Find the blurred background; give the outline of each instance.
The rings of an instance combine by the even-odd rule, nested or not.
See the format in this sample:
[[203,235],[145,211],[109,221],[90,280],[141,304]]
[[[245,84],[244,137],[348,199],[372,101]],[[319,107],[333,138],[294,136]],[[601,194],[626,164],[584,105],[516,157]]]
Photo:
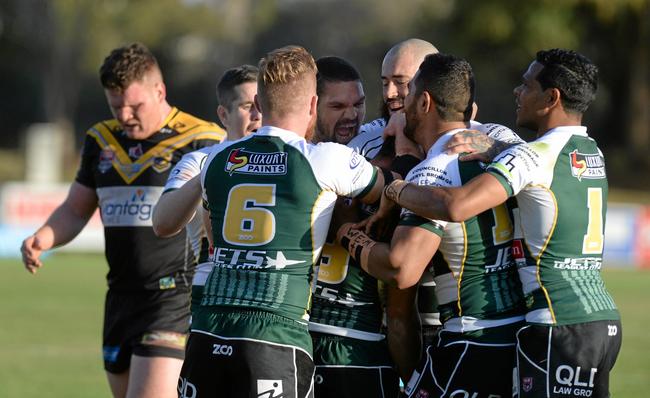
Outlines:
[[[80,147],[86,130],[98,121],[111,117],[98,76],[99,65],[112,49],[138,40],[154,51],[163,69],[170,103],[205,119],[217,121],[215,86],[224,70],[243,63],[256,64],[266,52],[287,44],[299,44],[310,50],[314,56],[339,55],[351,61],[361,71],[367,96],[368,121],[378,116],[381,99],[380,66],[385,53],[393,44],[413,36],[430,41],[442,51],[465,57],[474,66],[478,87],[479,121],[500,123],[514,128],[514,97],[512,92],[537,50],[555,47],[572,48],[590,57],[600,68],[599,92],[584,121],[605,154],[611,190],[607,255],[620,264],[650,264],[650,214],[644,205],[650,204],[650,0],[639,0],[181,0],[0,0],[0,218],[0,255],[16,255],[16,239],[42,222],[63,198],[78,166]],[[96,216],[88,230],[72,247],[101,249],[100,222]],[[529,131],[517,131],[526,139],[534,138]]]
[[[335,55],[349,59],[362,73],[367,99],[367,121],[378,116],[381,99],[380,66],[385,52],[396,43],[412,36],[427,40],[443,51],[466,58],[473,66],[477,80],[479,112],[477,120],[514,126],[514,97],[512,92],[537,50],[558,47],[574,49],[591,58],[601,68],[597,100],[587,112],[584,122],[604,153],[611,187],[606,236],[605,268],[630,273],[610,273],[614,285],[632,296],[622,298],[624,314],[648,313],[642,306],[645,301],[650,263],[650,0],[152,0],[0,0],[0,209],[0,255],[16,274],[0,273],[0,302],[6,303],[34,287],[36,282],[29,282],[24,289],[19,282],[28,278],[17,260],[21,240],[40,225],[65,196],[76,171],[85,130],[98,121],[111,117],[98,76],[98,68],[111,49],[139,40],[152,50],[161,64],[170,103],[204,119],[217,121],[215,86],[224,70],[243,63],[255,64],[267,51],[289,44],[303,45],[316,57]],[[647,356],[626,357],[624,367],[613,383],[623,397],[648,396],[650,361]],[[105,267],[99,254],[81,257],[65,253],[64,268],[77,264],[96,264],[97,292],[67,298],[66,305],[98,299],[85,310],[99,312]],[[42,386],[22,381],[33,365],[25,362],[24,369],[0,366],[0,396],[29,396],[24,392]],[[101,224],[97,215],[79,238],[67,250],[100,254],[104,247]],[[39,325],[17,323],[23,326],[0,327],[0,341],[10,342],[0,348],[0,363],[9,363],[15,359],[10,348],[14,342],[17,357],[25,345],[18,344],[23,328],[38,329]],[[96,369],[97,380],[88,377],[84,382],[103,383],[99,360],[88,353],[99,351],[99,336],[90,336],[81,369]],[[26,307],[0,307],[0,319],[16,319],[43,308],[40,300],[29,295]],[[76,376],[70,383],[76,386],[60,396],[91,396]],[[638,329],[638,352],[647,351],[644,329]],[[55,343],[44,343],[45,351],[58,353],[62,343],[55,336]],[[65,282],[51,281],[44,284],[74,283],[69,277],[59,276]],[[647,327],[649,319],[636,317],[634,321]],[[22,334],[26,344],[33,344],[35,337]],[[529,131],[517,131],[526,139],[534,138]],[[90,271],[73,268],[69,272],[75,275]],[[91,324],[99,330],[102,322],[99,318]],[[620,375],[636,371],[623,380]],[[98,391],[108,393],[105,384]],[[621,390],[623,385],[637,390]],[[632,344],[630,356],[637,351]]]

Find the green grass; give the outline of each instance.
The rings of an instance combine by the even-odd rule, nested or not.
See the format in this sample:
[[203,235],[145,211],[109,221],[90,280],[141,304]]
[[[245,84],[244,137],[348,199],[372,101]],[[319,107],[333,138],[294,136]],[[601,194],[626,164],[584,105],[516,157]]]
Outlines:
[[[106,267],[103,257],[96,255],[67,255],[57,254],[46,259],[44,268],[36,275],[27,274],[19,260],[0,260],[0,398],[58,397],[110,397],[109,388],[104,375],[100,349]],[[646,328],[650,323],[650,312],[646,307],[650,302],[650,271],[618,269],[604,272],[607,285],[621,310],[623,318],[623,346],[611,378],[612,397],[639,398],[648,396],[650,389],[650,357],[648,353],[650,338]]]

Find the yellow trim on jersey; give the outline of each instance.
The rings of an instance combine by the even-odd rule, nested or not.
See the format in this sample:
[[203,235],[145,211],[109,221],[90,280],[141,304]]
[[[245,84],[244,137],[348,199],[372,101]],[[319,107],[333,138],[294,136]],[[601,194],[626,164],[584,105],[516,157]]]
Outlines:
[[161,141],[141,156],[134,163],[112,133],[119,127],[118,121],[114,120],[97,124],[86,133],[95,139],[101,149],[110,148],[115,154],[115,158],[112,162],[113,167],[126,183],[130,184],[149,168],[155,165],[155,158],[162,158],[166,162],[171,162],[174,151],[188,145],[197,140],[208,140],[223,141],[225,134],[218,126],[205,122],[179,111],[174,108],[177,113],[171,112],[173,116],[165,126],[169,125],[180,134]]
[[459,275],[457,283],[457,294],[458,298],[457,303],[459,314],[459,316],[462,316],[461,293],[462,276],[463,276],[465,262],[466,260],[468,247],[467,240],[468,242],[465,222],[460,222],[463,233],[463,256],[461,260]]
[[[555,228],[557,224],[558,210],[557,201],[554,194],[550,188],[546,186],[542,185],[534,185],[548,191],[553,201],[554,207],[555,209],[553,223],[549,232],[549,234],[536,259],[536,267],[537,281],[545,296],[547,301],[549,310],[554,324],[557,323],[552,304],[550,297],[547,290],[543,285],[541,279],[541,269],[540,265],[542,256],[546,249],[553,235]],[[530,251],[530,247],[528,247],[530,254],[533,251]],[[525,236],[524,241],[525,243]]]
[[322,252],[322,246],[320,252],[318,252],[315,246],[315,238],[314,234],[315,230],[315,211],[318,207],[318,203],[323,197],[327,191],[321,190],[312,207],[310,217],[310,232],[312,243],[312,278],[310,287],[309,292],[309,296],[308,305],[303,316],[308,318],[308,309],[311,308],[312,302],[312,297],[317,283],[318,277],[318,273],[317,266],[319,258]]

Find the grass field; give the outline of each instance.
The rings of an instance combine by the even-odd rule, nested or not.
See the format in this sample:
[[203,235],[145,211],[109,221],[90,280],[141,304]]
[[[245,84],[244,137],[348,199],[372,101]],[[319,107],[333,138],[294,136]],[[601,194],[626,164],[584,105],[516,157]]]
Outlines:
[[[35,276],[28,274],[18,260],[0,260],[0,398],[60,397],[110,397],[102,366],[100,346],[106,266],[101,256],[57,254],[46,259],[45,267]],[[650,271],[645,272],[626,269],[605,270],[605,280],[623,315],[623,347],[612,376],[611,389],[613,397],[626,398],[641,398],[650,396],[650,336],[646,328],[650,323],[650,311],[646,306],[650,305]]]

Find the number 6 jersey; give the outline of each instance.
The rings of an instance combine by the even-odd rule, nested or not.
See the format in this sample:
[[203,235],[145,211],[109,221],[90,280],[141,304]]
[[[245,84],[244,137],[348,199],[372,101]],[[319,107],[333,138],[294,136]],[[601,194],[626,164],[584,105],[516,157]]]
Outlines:
[[265,126],[252,135],[237,141],[218,145],[210,155],[201,175],[205,207],[209,210],[214,244],[214,268],[206,283],[201,305],[228,306],[268,311],[305,324],[311,296],[312,272],[324,244],[337,195],[352,196],[364,195],[374,184],[376,177],[375,169],[361,156],[344,146],[331,143],[311,144],[292,132],[273,127]]

